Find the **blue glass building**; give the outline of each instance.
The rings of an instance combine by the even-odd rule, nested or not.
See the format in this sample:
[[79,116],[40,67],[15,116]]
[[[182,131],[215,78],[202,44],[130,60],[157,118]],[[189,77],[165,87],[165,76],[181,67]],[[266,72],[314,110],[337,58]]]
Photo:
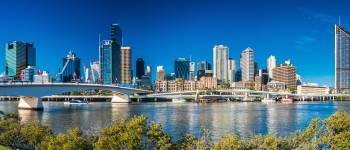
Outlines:
[[71,50],[65,58],[63,58],[62,77],[63,78],[61,78],[63,82],[79,82],[81,78],[81,74],[80,69],[81,69],[80,64],[80,58],[76,57],[75,52],[74,54]]
[[335,86],[337,91],[343,93],[350,93],[350,32],[345,30],[345,29],[338,25],[335,25],[335,82]]
[[100,79],[103,84],[112,84],[112,45],[113,41],[111,40],[104,40],[103,42],[102,40],[102,45],[100,47],[100,67],[101,79]]
[[112,83],[119,83],[121,79],[121,47],[123,43],[122,42],[122,31],[119,25],[117,24],[112,24],[111,27],[111,48],[111,52],[112,60],[111,58],[112,67],[111,65],[112,69],[111,71],[112,73]]
[[21,71],[25,69],[28,66],[36,66],[36,49],[35,49],[33,44],[19,41],[13,41],[6,44],[5,61],[5,73],[7,77],[12,79],[19,80],[21,79]]
[[175,60],[174,67],[175,76],[176,78],[180,78],[185,80],[189,80],[189,73],[190,61],[184,58],[179,58]]

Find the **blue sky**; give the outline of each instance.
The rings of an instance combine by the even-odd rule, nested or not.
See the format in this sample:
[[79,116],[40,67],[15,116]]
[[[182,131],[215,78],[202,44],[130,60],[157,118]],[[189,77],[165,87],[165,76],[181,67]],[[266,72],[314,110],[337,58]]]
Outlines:
[[279,64],[288,58],[297,67],[297,71],[302,77],[304,82],[314,82],[333,86],[334,70],[334,24],[338,22],[338,16],[341,16],[341,25],[350,30],[350,19],[348,7],[350,3],[346,1],[325,1],[281,0],[277,1],[267,0],[244,0],[240,1],[228,0],[177,0],[120,0],[109,1],[97,0],[93,1],[83,0],[42,0],[20,1],[12,1],[2,1],[0,5],[0,43],[2,52],[0,56],[0,72],[4,72],[5,43],[12,40],[18,40],[34,42],[37,49],[37,66],[43,70],[47,70],[52,74],[57,73],[58,68],[62,66],[62,58],[67,54],[69,50],[73,50],[82,60],[82,64],[88,65],[89,61],[98,59],[98,35],[101,34],[103,39],[109,39],[109,27],[111,23],[119,23],[123,30],[123,43],[132,47],[133,51],[133,66],[137,57],[142,57],[147,65],[151,65],[154,71],[157,65],[164,65],[167,72],[173,72],[173,60],[178,57],[191,57],[193,61],[207,60],[212,63],[212,49],[215,44],[224,44],[230,48],[230,57],[239,60],[240,52],[249,46],[254,49],[256,61],[259,63],[259,67],[265,67],[267,57],[272,54],[276,56]]

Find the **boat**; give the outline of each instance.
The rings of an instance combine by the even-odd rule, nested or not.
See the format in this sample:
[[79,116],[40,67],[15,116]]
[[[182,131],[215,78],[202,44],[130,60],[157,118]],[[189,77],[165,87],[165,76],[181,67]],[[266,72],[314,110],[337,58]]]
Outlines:
[[269,98],[265,98],[261,100],[263,103],[272,103],[276,102],[276,100]]
[[276,100],[269,97],[269,95],[266,96],[268,97],[264,97],[261,101],[264,103],[272,103],[276,102]]
[[171,100],[173,101],[171,102],[176,103],[182,103],[187,101],[184,99],[179,98],[175,98]]
[[250,97],[246,97],[242,99],[242,102],[254,102],[255,100],[255,99]]
[[287,97],[288,98],[283,98],[281,101],[282,103],[287,104],[291,104],[295,101],[291,98]]
[[86,101],[77,100],[73,99],[74,100],[67,101],[63,103],[67,105],[76,104],[80,104],[78,105],[83,104],[88,104],[88,102]]

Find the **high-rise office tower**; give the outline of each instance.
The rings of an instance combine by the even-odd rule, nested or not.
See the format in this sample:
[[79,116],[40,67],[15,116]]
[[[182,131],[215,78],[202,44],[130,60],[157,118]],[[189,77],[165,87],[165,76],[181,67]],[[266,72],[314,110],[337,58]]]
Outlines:
[[267,60],[267,69],[269,77],[269,78],[273,78],[273,70],[276,66],[276,60],[275,56],[271,55],[270,55]]
[[13,41],[6,44],[6,50],[5,55],[6,59],[5,64],[5,73],[8,78],[11,78],[17,80],[21,79],[21,71],[27,67],[30,66],[36,66],[36,49],[35,49],[33,44],[19,41]]
[[213,49],[213,75],[215,79],[216,77],[219,81],[223,81],[223,82],[228,80],[228,63],[229,53],[229,49],[227,46],[221,45],[215,45]]
[[205,76],[205,71],[207,70],[211,70],[211,68],[210,63],[209,63],[206,61],[201,61],[197,63],[197,80],[200,80],[201,77]]
[[195,62],[190,62],[189,65],[189,80],[195,80]]
[[34,75],[36,75],[38,71],[36,67],[34,66],[29,66],[23,70],[21,71],[23,72],[22,75],[23,73],[22,79],[23,81],[27,81],[32,82],[34,81]]
[[74,53],[71,51],[69,51],[69,52],[65,58],[63,58],[63,65],[62,69],[63,75],[62,73],[62,78],[61,78],[63,82],[69,82],[76,81],[80,81],[81,77],[80,69],[80,58],[76,57],[75,53]]
[[164,81],[165,79],[165,71],[163,66],[157,66],[157,76],[156,80],[160,81]]
[[335,25],[335,87],[338,92],[345,93],[350,93],[350,32],[346,30],[342,27],[339,25]]
[[273,69],[273,80],[285,83],[287,87],[290,91],[295,91],[296,89],[296,70],[294,66],[289,62],[291,61],[285,61],[285,63],[280,65],[280,66]]
[[241,71],[241,75],[242,81],[254,81],[255,69],[254,54],[253,49],[252,49],[248,47],[248,48],[244,50],[241,54],[240,63]]
[[189,73],[190,61],[184,58],[179,58],[174,61],[174,68],[175,76],[176,78],[180,78],[184,80],[189,80]]
[[112,75],[112,83],[117,83],[121,82],[121,46],[123,45],[122,40],[122,31],[119,25],[117,24],[112,24],[111,27],[111,33],[112,49],[111,53],[112,57],[112,71],[111,69]]
[[136,77],[139,79],[141,79],[144,74],[145,76],[145,69],[144,60],[142,58],[138,58],[136,61]]
[[103,84],[112,84],[112,65],[113,67],[112,58],[112,41],[110,40],[104,40],[101,45],[100,48],[100,56],[99,60],[100,68],[100,79]]
[[127,84],[131,84],[132,80],[132,75],[131,62],[132,56],[131,58],[132,51],[130,47],[128,46],[125,46],[121,47],[121,76],[120,83]]
[[230,58],[228,61],[228,81],[231,82],[231,83],[237,81],[235,80],[236,78],[236,70],[237,72],[236,61],[234,59]]

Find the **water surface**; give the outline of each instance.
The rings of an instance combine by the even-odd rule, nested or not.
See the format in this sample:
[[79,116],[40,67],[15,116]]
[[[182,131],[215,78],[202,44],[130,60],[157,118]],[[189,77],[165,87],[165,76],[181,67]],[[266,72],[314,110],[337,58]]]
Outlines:
[[79,127],[86,132],[98,133],[100,129],[109,125],[114,120],[121,116],[128,117],[144,114],[151,121],[158,122],[162,124],[166,132],[177,138],[182,135],[190,133],[198,136],[203,128],[209,129],[213,139],[216,140],[220,137],[231,133],[245,137],[260,134],[264,135],[268,133],[280,135],[285,135],[296,130],[301,130],[305,129],[310,121],[315,117],[326,118],[338,110],[344,110],[350,112],[350,102],[306,102],[291,104],[283,104],[279,103],[267,104],[257,102],[251,103],[232,102],[222,103],[203,104],[191,103],[174,103],[170,102],[140,103],[122,104],[105,102],[91,103],[87,105],[75,106],[64,105],[63,102],[44,102],[44,111],[20,110],[17,109],[17,102],[0,102],[0,110],[6,113],[18,112],[23,122],[29,122],[34,120],[38,120],[43,124],[50,126],[55,132],[63,132],[69,128]]

